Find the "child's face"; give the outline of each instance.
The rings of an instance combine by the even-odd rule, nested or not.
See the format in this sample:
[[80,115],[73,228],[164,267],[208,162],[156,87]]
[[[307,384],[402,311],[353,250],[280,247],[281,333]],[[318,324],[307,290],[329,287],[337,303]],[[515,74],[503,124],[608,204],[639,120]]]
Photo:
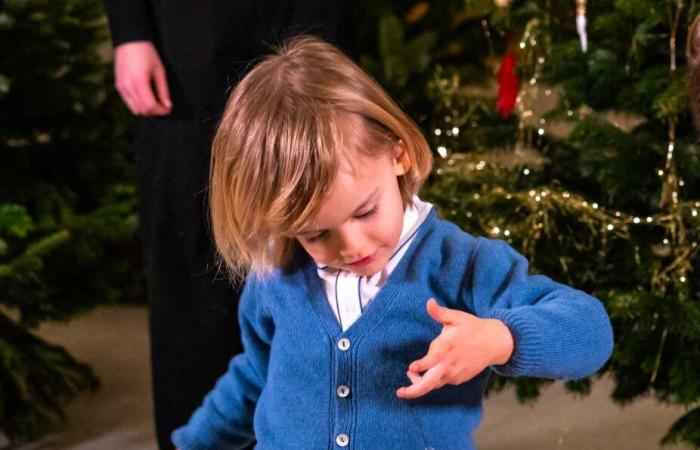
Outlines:
[[401,145],[397,145],[393,153],[377,158],[358,154],[352,167],[348,164],[342,164],[333,187],[307,229],[295,237],[316,263],[352,272],[361,276],[371,275],[382,270],[394,252],[399,240],[403,224],[403,204],[397,177],[405,173],[411,164]]

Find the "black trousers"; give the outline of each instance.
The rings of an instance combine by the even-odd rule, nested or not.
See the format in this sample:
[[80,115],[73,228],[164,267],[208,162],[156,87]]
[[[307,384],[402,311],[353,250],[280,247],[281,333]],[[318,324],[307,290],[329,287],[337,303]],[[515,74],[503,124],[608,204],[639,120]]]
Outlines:
[[149,287],[149,320],[151,343],[152,377],[157,438],[160,449],[173,449],[169,435],[176,428],[184,424],[217,380],[226,370],[231,357],[242,350],[236,312],[240,289],[231,285],[223,275],[217,275],[207,218],[206,193],[210,150],[211,124],[189,120],[161,119],[139,119],[136,131],[137,148],[136,162],[140,187],[141,232]]

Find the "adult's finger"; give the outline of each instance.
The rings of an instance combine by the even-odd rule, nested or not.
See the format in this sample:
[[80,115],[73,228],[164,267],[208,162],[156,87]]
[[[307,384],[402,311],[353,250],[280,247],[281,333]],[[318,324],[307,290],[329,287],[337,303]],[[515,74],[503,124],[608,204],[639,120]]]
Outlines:
[[167,111],[171,110],[172,106],[167,78],[164,68],[161,66],[156,68],[154,74],[154,79],[156,91],[160,105],[164,107]]
[[161,115],[167,113],[166,108],[159,104],[156,99],[150,79],[147,77],[139,78],[134,85],[135,89],[136,100],[140,104],[141,114],[144,115]]
[[125,84],[117,84],[117,89],[123,101],[130,110],[132,114],[139,114],[140,109],[133,92],[130,86]]

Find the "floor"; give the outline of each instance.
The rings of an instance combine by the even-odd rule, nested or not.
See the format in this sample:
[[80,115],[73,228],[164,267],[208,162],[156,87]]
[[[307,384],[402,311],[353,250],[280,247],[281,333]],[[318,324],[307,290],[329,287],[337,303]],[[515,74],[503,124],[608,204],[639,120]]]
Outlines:
[[[77,358],[92,365],[102,382],[102,389],[95,393],[83,394],[66,408],[67,420],[62,430],[37,442],[20,446],[15,450],[155,450],[148,360],[147,315],[144,306],[113,306],[100,308],[66,324],[44,324],[38,332],[43,338],[66,347]],[[625,408],[614,405],[608,397],[613,384],[606,378],[595,383],[591,396],[579,399],[565,393],[561,382],[546,389],[538,402],[530,406],[518,405],[511,389],[492,396],[485,401],[485,420],[475,436],[479,450],[660,450],[658,442],[666,429],[683,412],[681,408],[661,405],[651,399],[643,399]],[[667,446],[664,450],[683,450],[682,446]]]

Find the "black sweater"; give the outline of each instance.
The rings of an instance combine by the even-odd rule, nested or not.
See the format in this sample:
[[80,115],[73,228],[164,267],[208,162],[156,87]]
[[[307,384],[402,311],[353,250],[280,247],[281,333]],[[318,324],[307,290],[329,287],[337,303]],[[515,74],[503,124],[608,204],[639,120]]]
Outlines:
[[336,43],[343,11],[344,0],[105,0],[114,46],[128,42],[146,40],[155,43],[167,71],[174,107],[173,116],[194,117],[208,119],[222,110],[227,90],[240,78],[255,59],[270,52],[272,47],[288,36],[300,33],[313,33]]

